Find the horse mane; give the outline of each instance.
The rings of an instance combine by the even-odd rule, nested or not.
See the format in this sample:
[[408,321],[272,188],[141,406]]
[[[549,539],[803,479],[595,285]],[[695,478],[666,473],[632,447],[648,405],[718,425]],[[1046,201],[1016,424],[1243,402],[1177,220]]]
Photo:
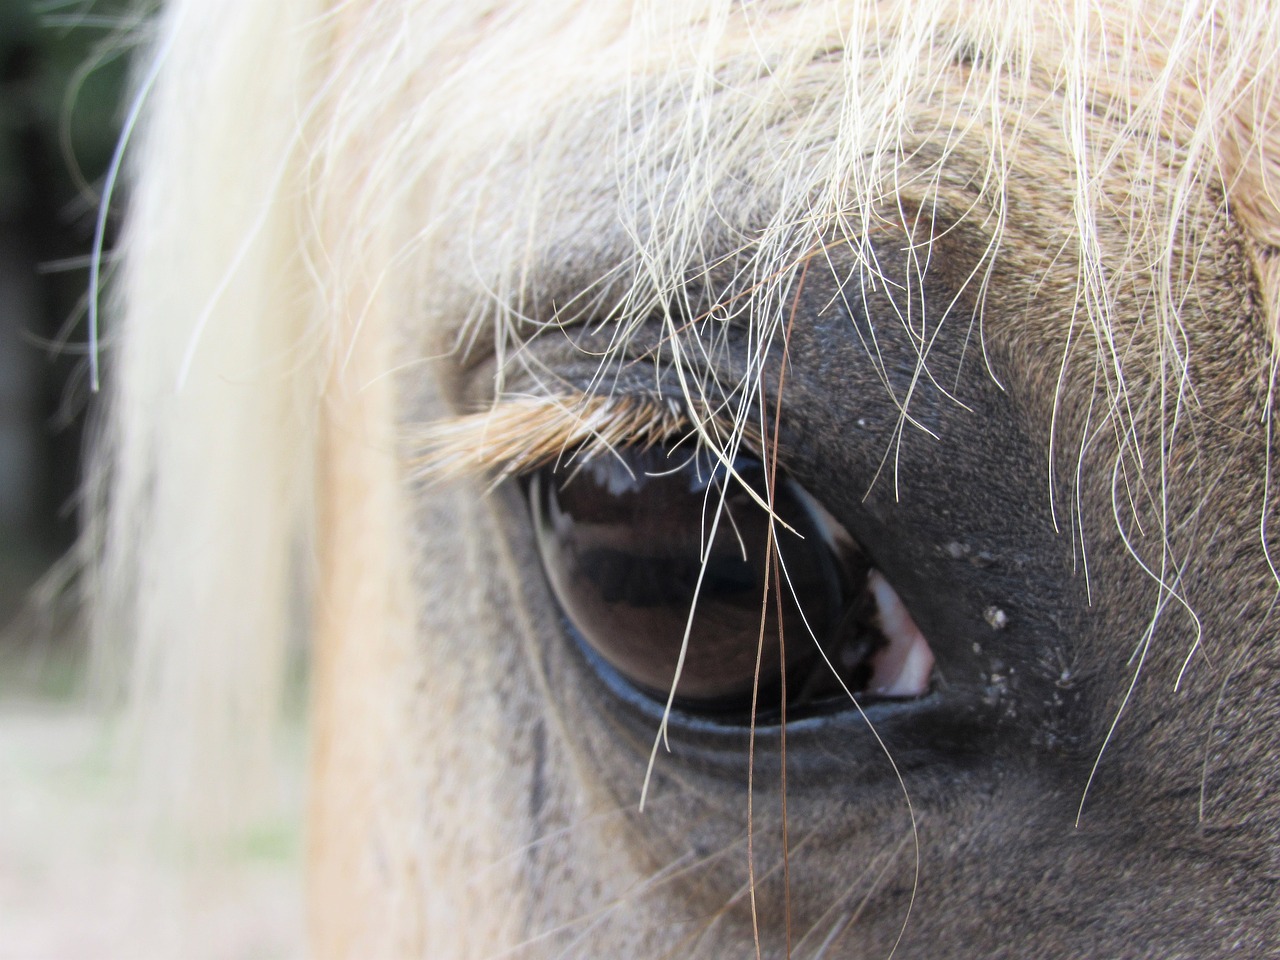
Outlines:
[[[1192,270],[1176,258],[1188,211],[1210,208],[1242,232],[1271,329],[1280,315],[1280,22],[1268,5],[1246,2],[868,2],[589,2],[558,0],[490,5],[409,0],[324,4],[308,0],[170,0],[155,20],[155,37],[137,72],[141,119],[128,140],[130,211],[104,355],[109,415],[98,446],[91,588],[95,642],[126,691],[145,756],[156,756],[155,797],[209,831],[232,820],[267,767],[290,646],[303,634],[317,523],[314,506],[321,421],[333,390],[361,391],[372,381],[350,358],[362,341],[391,337],[389,313],[419,308],[408,291],[433,256],[470,264],[466,298],[448,307],[471,319],[461,340],[440,343],[424,330],[422,352],[464,350],[472,338],[493,338],[500,356],[511,356],[546,303],[530,241],[544,215],[564,216],[566,186],[547,172],[582,143],[568,116],[598,119],[602,149],[616,154],[618,181],[588,187],[621,195],[612,274],[587,278],[573,300],[554,309],[596,314],[615,326],[614,357],[638,321],[658,313],[694,315],[705,306],[683,302],[690,278],[726,268],[749,280],[750,296],[728,309],[749,312],[764,344],[782,320],[796,265],[833,238],[863,252],[902,192],[904,160],[935,144],[928,174],[940,183],[961,146],[985,158],[966,174],[989,246],[983,263],[999,260],[1006,224],[1004,186],[1021,153],[1025,114],[1052,92],[1062,111],[1053,123],[1072,168],[1050,173],[1075,212],[1062,255],[1077,259],[1082,323],[1106,370],[1104,403],[1125,416],[1125,363],[1113,303],[1134,271],[1151,271],[1159,295],[1150,317],[1168,351],[1172,383],[1186,376],[1188,344],[1178,317]],[[1098,243],[1098,222],[1114,213],[1102,183],[1120,156],[1087,136],[1090,116],[1109,115],[1150,177],[1125,202],[1137,215],[1121,258]],[[529,156],[519,182],[491,185],[476,175],[499,155]],[[760,208],[723,210],[724,185],[747,168]],[[703,242],[708,227],[738,232],[732,262]],[[781,121],[789,125],[784,147],[761,149],[762,135]],[[1175,422],[1185,401],[1173,390],[1161,416]],[[391,424],[373,442],[394,450],[399,440]],[[916,173],[910,189],[926,199],[936,191]],[[841,64],[815,79],[814,63]],[[964,122],[937,127],[949,110]],[[600,87],[619,91],[602,106]]]

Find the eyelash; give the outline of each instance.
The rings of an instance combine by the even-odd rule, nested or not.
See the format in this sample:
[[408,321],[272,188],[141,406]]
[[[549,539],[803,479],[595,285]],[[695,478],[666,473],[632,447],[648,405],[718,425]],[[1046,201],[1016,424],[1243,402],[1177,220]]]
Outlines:
[[408,459],[412,479],[427,482],[467,479],[481,474],[491,477],[493,485],[556,463],[583,464],[620,447],[649,448],[663,443],[675,447],[685,444],[732,447],[735,439],[748,450],[762,449],[759,432],[749,424],[738,426],[725,414],[712,413],[696,421],[676,398],[626,394],[604,397],[578,394],[546,397],[526,396],[503,398],[486,411],[433,422],[410,432],[405,441],[413,453]]

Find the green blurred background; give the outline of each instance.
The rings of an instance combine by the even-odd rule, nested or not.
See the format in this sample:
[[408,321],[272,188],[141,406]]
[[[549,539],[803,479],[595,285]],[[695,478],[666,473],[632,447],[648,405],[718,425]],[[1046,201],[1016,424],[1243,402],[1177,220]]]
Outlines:
[[[118,139],[128,81],[128,56],[146,34],[133,10],[140,4],[114,0],[0,0],[0,627],[11,622],[30,586],[71,544],[76,534],[76,494],[90,398],[85,324],[90,255],[103,182]],[[110,273],[110,252],[124,196],[118,196],[107,219],[105,275]]]

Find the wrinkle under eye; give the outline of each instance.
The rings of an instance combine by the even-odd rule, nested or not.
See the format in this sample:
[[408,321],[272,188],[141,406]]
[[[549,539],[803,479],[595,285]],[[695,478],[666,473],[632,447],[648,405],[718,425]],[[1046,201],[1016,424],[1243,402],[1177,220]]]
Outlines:
[[[880,605],[892,592],[845,530],[794,479],[780,476],[773,505],[780,521],[774,531],[783,574],[781,611],[774,586],[765,587],[769,554],[769,516],[747,489],[768,500],[764,463],[743,455],[734,462],[735,477],[706,455],[631,446],[556,474],[549,467],[531,475],[528,489],[539,548],[549,582],[568,619],[586,643],[635,686],[661,699],[670,690],[695,595],[697,599],[685,662],[675,693],[681,708],[706,713],[739,713],[749,708],[760,649],[760,709],[768,713],[779,700],[784,673],[790,703],[798,707],[844,695],[844,689],[888,696],[915,696],[927,690],[933,658],[902,607],[881,624]],[[901,640],[903,618],[915,635]],[[824,661],[819,642],[840,679]]]

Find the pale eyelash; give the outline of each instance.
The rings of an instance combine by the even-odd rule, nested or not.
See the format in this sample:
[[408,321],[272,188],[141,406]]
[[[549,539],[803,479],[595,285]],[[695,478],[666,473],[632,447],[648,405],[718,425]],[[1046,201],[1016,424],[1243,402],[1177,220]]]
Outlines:
[[[594,396],[581,394],[544,397],[524,396],[500,399],[486,411],[432,422],[407,435],[408,459],[412,479],[433,482],[487,475],[496,482],[567,459],[579,465],[620,446],[647,446],[698,442],[698,429],[683,403],[673,398],[641,395]],[[703,429],[712,435],[727,436],[735,431],[727,416],[713,414],[700,420]]]

